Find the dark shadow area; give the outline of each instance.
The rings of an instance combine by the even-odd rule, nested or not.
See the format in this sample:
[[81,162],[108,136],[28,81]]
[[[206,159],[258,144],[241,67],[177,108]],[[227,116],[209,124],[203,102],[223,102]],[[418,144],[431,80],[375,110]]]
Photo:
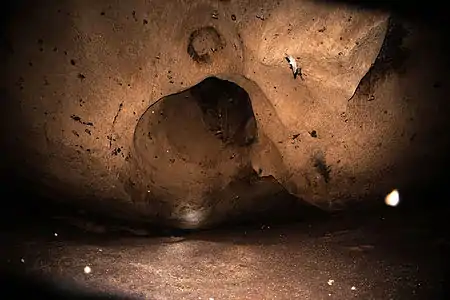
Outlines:
[[442,27],[449,23],[446,11],[446,6],[445,2],[439,1],[429,1],[425,2],[417,1],[395,0],[315,0],[320,3],[347,4],[362,9],[385,11],[403,18],[408,19],[413,22],[421,22],[426,23],[432,26],[437,26],[438,29],[445,29]]
[[133,236],[150,237],[173,236],[182,236],[189,233],[189,231],[145,221],[121,219],[107,214],[108,210],[100,211],[94,207],[87,207],[83,205],[76,205],[71,202],[63,203],[42,195],[40,187],[20,177],[20,179],[15,178],[10,174],[7,178],[3,178],[0,191],[2,195],[8,195],[18,200],[5,203],[3,207],[4,214],[0,222],[4,232],[11,233],[29,231],[29,236],[45,234],[51,239],[55,232],[63,233],[68,241],[105,241],[122,237]]
[[255,141],[257,134],[256,121],[253,112],[249,96],[246,91],[234,83],[213,77],[209,77],[198,84],[191,88],[191,93],[198,102],[203,114],[203,120],[209,131],[221,140],[224,144],[232,144],[238,146],[247,146],[251,144]]
[[0,285],[2,289],[2,293],[9,299],[74,299],[91,299],[95,300],[110,299],[136,299],[135,297],[131,297],[124,295],[102,293],[96,292],[92,290],[88,291],[83,287],[74,283],[69,283],[55,282],[55,280],[47,280],[34,275],[25,275],[13,270],[8,271],[2,270],[0,273]]

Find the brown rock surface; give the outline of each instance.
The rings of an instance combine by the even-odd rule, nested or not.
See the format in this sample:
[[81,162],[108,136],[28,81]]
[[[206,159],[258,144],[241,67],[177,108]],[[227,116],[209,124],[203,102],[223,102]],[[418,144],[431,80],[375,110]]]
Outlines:
[[[6,35],[5,60],[2,76],[2,138],[9,168],[28,176],[42,187],[50,188],[59,200],[93,205],[131,218],[142,217],[188,227],[196,227],[223,221],[234,211],[251,207],[264,196],[276,194],[284,188],[304,200],[325,209],[337,209],[344,203],[392,189],[393,177],[400,187],[423,177],[411,177],[411,165],[420,168],[422,176],[427,178],[440,158],[427,162],[423,157],[436,151],[445,152],[446,143],[430,148],[428,138],[439,139],[440,129],[447,125],[444,117],[449,107],[441,99],[445,89],[433,88],[443,68],[433,34],[426,29],[403,24],[391,24],[385,48],[371,72],[367,74],[382,47],[388,25],[388,15],[341,6],[328,6],[308,1],[141,1],[46,1],[31,5],[33,9],[15,14]],[[217,123],[208,120],[192,87],[212,76],[233,82],[242,87],[205,92],[211,99],[222,98],[210,110]],[[285,53],[297,59],[302,75],[294,79],[285,58]],[[421,50],[424,42],[432,46]],[[426,64],[425,58],[437,57]]]

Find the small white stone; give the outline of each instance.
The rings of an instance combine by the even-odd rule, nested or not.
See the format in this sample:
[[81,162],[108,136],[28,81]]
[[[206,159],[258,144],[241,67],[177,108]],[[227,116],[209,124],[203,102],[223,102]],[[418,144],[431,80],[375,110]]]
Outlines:
[[87,265],[84,269],[84,273],[87,274],[91,273],[91,268],[88,266]]
[[327,283],[329,284],[327,285],[331,285],[330,286],[334,284],[334,280],[333,279],[329,279]]
[[399,204],[400,200],[400,198],[398,190],[395,189],[385,197],[385,201],[386,205],[395,207],[396,206]]

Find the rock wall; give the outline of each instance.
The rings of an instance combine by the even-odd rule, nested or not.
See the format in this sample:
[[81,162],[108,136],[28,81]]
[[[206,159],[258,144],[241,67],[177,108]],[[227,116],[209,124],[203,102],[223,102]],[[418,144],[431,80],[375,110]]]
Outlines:
[[[438,78],[445,70],[436,36],[425,27],[389,22],[388,14],[339,5],[329,5],[307,1],[137,1],[58,1],[47,0],[36,3],[19,2],[3,37],[2,107],[2,137],[6,172],[13,172],[29,178],[42,191],[59,201],[75,203],[115,213],[121,217],[156,220],[191,228],[224,221],[234,211],[249,210],[260,205],[263,198],[286,190],[300,199],[325,209],[340,209],[344,204],[428,178],[441,159],[424,160],[435,152],[445,153],[448,145],[444,138],[448,105],[443,99],[445,84]],[[234,126],[233,132],[245,132],[245,138],[255,135],[247,145],[226,145],[207,129],[198,99],[190,89],[211,76],[240,86],[233,99],[247,99],[253,113],[242,119],[242,106],[227,109],[227,128]],[[287,54],[296,59],[300,72],[295,79],[286,59]],[[415,168],[424,177],[410,176]],[[430,141],[443,140],[431,148]],[[430,46],[425,49],[419,47],[425,43]]]

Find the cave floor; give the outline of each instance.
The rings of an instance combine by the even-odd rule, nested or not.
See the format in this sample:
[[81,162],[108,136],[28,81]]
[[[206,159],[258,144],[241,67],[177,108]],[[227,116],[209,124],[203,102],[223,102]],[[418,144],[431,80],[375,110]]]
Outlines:
[[[351,213],[318,221],[307,221],[291,225],[263,225],[228,228],[192,233],[184,236],[148,237],[123,237],[71,232],[52,226],[34,226],[25,230],[11,230],[2,233],[2,256],[3,283],[17,295],[26,291],[9,274],[22,278],[23,274],[46,280],[62,291],[67,300],[69,293],[78,293],[80,299],[90,291],[122,299],[362,299],[444,299],[446,254],[449,245],[443,230],[446,219],[431,212],[415,211],[403,211],[391,208],[369,213]],[[33,291],[28,285],[27,292]]]

